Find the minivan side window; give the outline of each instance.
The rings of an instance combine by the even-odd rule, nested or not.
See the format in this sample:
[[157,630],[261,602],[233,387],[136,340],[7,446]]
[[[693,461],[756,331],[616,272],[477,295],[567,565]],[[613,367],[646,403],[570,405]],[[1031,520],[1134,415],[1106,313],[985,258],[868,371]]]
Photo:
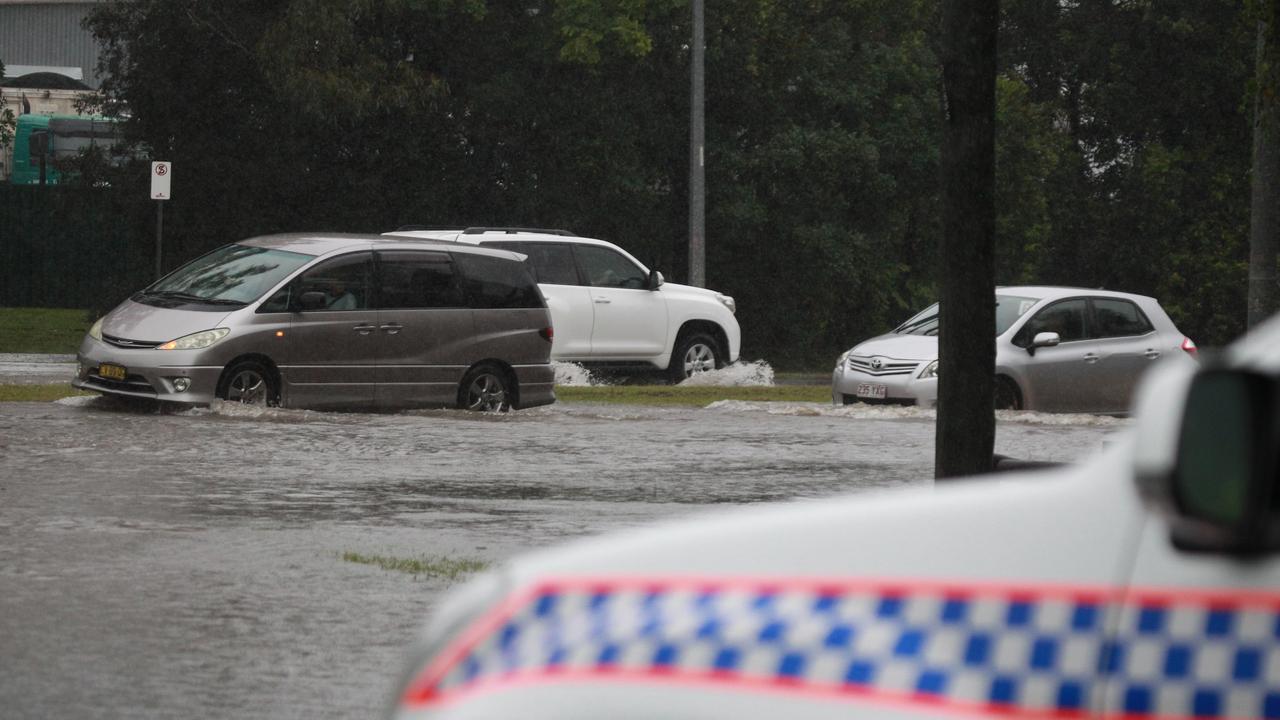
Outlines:
[[454,260],[461,274],[462,286],[470,307],[483,309],[502,308],[536,308],[546,306],[526,262],[490,256],[465,253],[454,253]]
[[1135,303],[1123,299],[1103,298],[1092,298],[1095,322],[1093,335],[1098,338],[1137,336],[1146,334],[1154,331],[1152,324]]
[[457,279],[453,261],[448,253],[432,252],[395,251],[378,253],[380,277],[379,290],[379,307],[383,309],[424,308],[462,308],[467,306]]
[[276,293],[259,307],[258,312],[285,312],[296,309],[296,302],[305,292],[322,292],[325,296],[325,306],[316,311],[362,310],[371,308],[370,300],[373,272],[373,261],[371,253],[362,252],[342,256],[321,263],[307,270],[299,277]]
[[1086,317],[1087,303],[1084,298],[1060,301],[1044,308],[1035,314],[1018,332],[1012,342],[1018,347],[1028,347],[1038,332],[1056,332],[1063,343],[1086,339]]
[[645,272],[626,257],[609,248],[590,245],[575,245],[574,250],[588,285],[595,287],[642,289],[646,286],[647,276]]
[[485,247],[491,247],[513,251],[527,255],[532,266],[535,279],[538,283],[566,285],[576,285],[580,284],[571,246],[563,243],[501,241],[480,243]]

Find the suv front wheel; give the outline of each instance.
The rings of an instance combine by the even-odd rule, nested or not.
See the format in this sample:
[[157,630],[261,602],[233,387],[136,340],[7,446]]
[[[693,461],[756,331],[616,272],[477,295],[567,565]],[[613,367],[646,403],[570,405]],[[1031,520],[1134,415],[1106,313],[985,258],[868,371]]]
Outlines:
[[678,340],[670,361],[668,369],[669,378],[674,383],[678,383],[694,375],[710,371],[724,366],[724,358],[718,344],[713,338],[704,334],[695,333],[683,336]]

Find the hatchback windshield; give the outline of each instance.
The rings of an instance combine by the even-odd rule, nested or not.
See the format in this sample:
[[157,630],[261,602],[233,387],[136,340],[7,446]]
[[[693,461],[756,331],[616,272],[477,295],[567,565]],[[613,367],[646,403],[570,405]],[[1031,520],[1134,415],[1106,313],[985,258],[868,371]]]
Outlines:
[[313,256],[300,253],[234,244],[225,246],[192,261],[144,290],[142,295],[187,301],[244,305],[258,298],[300,267],[311,260]]
[[[1038,302],[1038,298],[996,294],[996,311],[995,336],[1002,335],[1020,317]],[[938,332],[938,304],[935,303],[919,313],[894,330],[894,334],[903,334],[936,336]]]

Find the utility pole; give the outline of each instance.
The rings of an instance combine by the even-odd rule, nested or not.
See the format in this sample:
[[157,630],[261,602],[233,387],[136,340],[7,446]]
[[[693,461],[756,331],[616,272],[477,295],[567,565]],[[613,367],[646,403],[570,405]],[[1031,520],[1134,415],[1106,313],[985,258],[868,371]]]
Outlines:
[[705,44],[704,17],[704,0],[692,0],[691,85],[690,175],[689,184],[689,263],[688,284],[698,287],[705,287],[705,91],[704,66]]

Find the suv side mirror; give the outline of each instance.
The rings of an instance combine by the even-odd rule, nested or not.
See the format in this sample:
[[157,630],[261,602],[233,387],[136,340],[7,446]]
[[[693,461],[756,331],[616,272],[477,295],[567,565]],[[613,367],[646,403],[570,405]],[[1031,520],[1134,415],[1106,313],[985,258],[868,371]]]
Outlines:
[[664,284],[665,280],[662,274],[655,269],[651,269],[646,282],[645,289],[652,291],[656,290]]
[[[1209,369],[1195,374],[1185,386],[1184,402],[1175,424],[1161,418],[1140,418],[1140,422],[1165,426],[1164,434],[1176,437],[1176,446],[1150,439],[1172,454],[1171,462],[1149,458],[1144,467],[1140,456],[1137,468],[1144,492],[1168,513],[1172,542],[1179,550],[1250,556],[1280,551],[1280,495],[1277,491],[1280,426],[1276,417],[1280,389],[1273,378],[1243,370]],[[1143,444],[1144,436],[1140,433],[1135,441]]]

